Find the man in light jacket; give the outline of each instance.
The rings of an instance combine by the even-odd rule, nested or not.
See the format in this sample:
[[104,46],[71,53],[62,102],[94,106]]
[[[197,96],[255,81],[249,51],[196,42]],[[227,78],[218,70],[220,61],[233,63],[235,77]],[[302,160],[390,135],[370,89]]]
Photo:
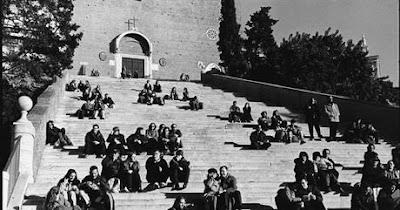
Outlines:
[[336,136],[338,125],[340,121],[340,113],[338,105],[333,101],[333,96],[329,96],[328,102],[324,107],[325,112],[328,116],[330,123],[330,135],[328,141],[331,140],[336,140]]

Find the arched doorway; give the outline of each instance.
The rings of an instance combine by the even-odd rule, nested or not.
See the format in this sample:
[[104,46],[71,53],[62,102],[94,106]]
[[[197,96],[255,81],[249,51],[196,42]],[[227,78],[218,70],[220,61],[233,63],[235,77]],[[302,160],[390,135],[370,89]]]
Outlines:
[[133,74],[135,71],[139,77],[150,78],[152,77],[151,67],[152,55],[152,45],[150,41],[146,36],[141,33],[137,31],[132,30],[123,33],[114,38],[110,46],[115,58],[115,68],[114,77],[120,78],[121,76],[122,68],[125,67],[128,73]]

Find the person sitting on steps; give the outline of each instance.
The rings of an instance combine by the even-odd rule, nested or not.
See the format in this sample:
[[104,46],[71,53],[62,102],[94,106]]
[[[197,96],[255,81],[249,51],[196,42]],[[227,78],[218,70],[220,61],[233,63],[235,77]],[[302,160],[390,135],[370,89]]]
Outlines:
[[150,80],[147,80],[144,86],[144,89],[153,91],[153,88],[150,82]]
[[[189,180],[190,172],[190,167],[189,169],[190,162],[185,159],[183,155],[183,151],[179,149],[176,153],[175,157],[171,159],[170,164],[170,172],[171,170],[170,178],[172,182],[173,186],[171,190],[178,190],[185,189],[187,186]],[[179,182],[183,182],[184,183],[182,188],[180,188],[179,183]]]
[[271,120],[269,118],[267,114],[267,111],[263,111],[262,113],[261,111],[261,117],[259,117],[257,121],[258,123],[258,125],[260,125],[262,129],[263,130],[265,131],[269,129],[270,127]]
[[145,136],[143,127],[138,127],[135,133],[131,135],[127,138],[127,143],[129,151],[130,151],[138,155],[139,155],[143,152],[148,152],[148,138]]
[[107,142],[109,143],[107,150],[107,153],[110,154],[114,149],[118,149],[121,153],[122,152],[127,149],[128,149],[125,139],[124,135],[120,133],[120,131],[119,127],[114,127],[108,137],[106,141]]
[[239,107],[237,106],[237,102],[235,101],[233,101],[233,103],[231,107],[230,108],[230,112],[228,117],[228,121],[232,123],[233,122],[240,122],[240,121],[242,114]]
[[299,180],[296,188],[294,189],[295,195],[297,198],[301,198],[302,202],[301,206],[304,208],[299,208],[297,209],[314,210],[324,210],[326,209],[323,203],[323,198],[320,192],[316,186],[309,185],[309,183],[306,178],[304,178],[304,177]]
[[301,144],[305,143],[302,131],[300,127],[295,124],[296,121],[293,119],[292,119],[290,124],[287,129],[288,139],[288,143],[293,142],[300,142]]
[[106,152],[106,147],[104,138],[99,129],[99,125],[95,124],[94,123],[92,130],[86,134],[85,138],[84,155],[85,156],[89,154],[96,154],[97,159],[98,158],[102,158],[105,156]]
[[77,80],[73,80],[68,84],[66,84],[66,91],[76,91],[78,89],[78,85],[76,81]]
[[251,108],[249,103],[247,102],[246,102],[243,108],[243,114],[241,120],[243,122],[252,122],[253,120],[252,116],[251,115]]
[[309,160],[308,154],[305,152],[303,151],[299,153],[299,158],[294,159],[295,167],[294,169],[296,181],[300,181],[302,179],[301,178],[305,177],[310,184],[316,184],[315,177],[315,173],[314,166],[313,162]]
[[94,112],[93,119],[96,119],[97,116],[101,118],[99,119],[105,119],[105,106],[102,101],[100,97],[99,97],[94,100]]
[[176,87],[173,87],[171,90],[169,97],[170,100],[179,100],[179,98],[177,92]]
[[47,122],[46,129],[46,144],[54,145],[59,139],[61,130],[58,127],[54,126],[54,121],[51,120]]
[[218,208],[218,202],[219,194],[218,196],[220,186],[219,177],[217,169],[213,168],[209,168],[208,171],[207,177],[204,181],[204,187],[205,185],[204,193],[203,197],[204,197],[206,205],[205,208],[207,210],[217,210]]
[[141,180],[139,172],[140,168],[139,162],[135,159],[136,155],[131,152],[129,153],[125,151],[121,153],[121,164],[119,173],[119,177],[121,181],[121,191],[124,192],[140,192],[142,191],[141,184]]
[[158,80],[156,80],[154,85],[152,86],[154,87],[153,91],[157,93],[161,93],[162,91],[161,85],[160,85]]
[[118,149],[114,149],[111,154],[109,154],[103,159],[101,163],[102,165],[102,171],[101,176],[105,178],[107,181],[110,188],[111,192],[115,193],[120,191],[120,187],[119,172],[121,164],[120,156],[120,152]]
[[94,107],[94,103],[92,102],[88,99],[87,98],[84,104],[83,104],[79,110],[77,110],[76,114],[79,119],[83,119],[85,117],[89,117],[89,119],[93,119],[94,117],[95,112]]
[[167,186],[166,182],[169,177],[169,171],[168,164],[165,160],[161,155],[160,151],[156,150],[155,152],[154,150],[153,156],[148,158],[145,166],[147,171],[146,178],[149,183],[149,187],[150,189],[154,189],[163,188]]
[[231,175],[228,171],[228,167],[226,166],[221,166],[220,169],[220,195],[221,203],[224,209],[233,209],[231,210],[241,209],[242,201],[241,194],[239,190],[237,188],[237,182],[235,177]]
[[198,111],[198,110],[203,108],[203,103],[198,100],[197,96],[194,96],[192,100],[189,101],[189,105],[191,110]]
[[277,129],[283,121],[283,119],[281,117],[279,112],[277,111],[279,110],[274,110],[271,118],[271,127],[269,128],[273,129]]
[[269,141],[266,135],[262,130],[261,125],[257,125],[256,130],[251,133],[250,138],[251,143],[251,147],[257,149],[267,149],[271,146],[271,142],[270,144]]
[[188,90],[186,87],[184,87],[183,92],[183,96],[182,101],[190,101],[193,99],[191,98],[190,98]]
[[332,172],[330,169],[333,169],[334,164],[327,159],[322,157],[320,153],[318,152],[314,152],[313,155],[314,164],[316,165],[316,169],[315,173],[318,174],[319,186],[321,186],[326,192],[330,192],[333,188],[337,193],[342,193],[343,191],[338,182],[337,178]]
[[113,108],[115,107],[115,103],[112,99],[112,98],[108,96],[108,93],[105,93],[104,96],[103,101],[102,99],[103,104],[107,106],[109,108]]

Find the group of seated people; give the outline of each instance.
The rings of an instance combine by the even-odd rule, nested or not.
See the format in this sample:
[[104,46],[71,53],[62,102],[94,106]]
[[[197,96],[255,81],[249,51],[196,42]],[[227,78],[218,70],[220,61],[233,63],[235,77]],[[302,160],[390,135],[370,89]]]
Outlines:
[[100,72],[96,69],[92,69],[91,74],[90,76],[97,77],[101,76],[100,75]]
[[369,144],[364,155],[364,165],[361,171],[362,175],[361,182],[355,185],[351,201],[352,209],[375,209],[377,205],[379,210],[391,210],[400,209],[400,190],[399,186],[400,182],[400,171],[394,164],[393,160],[389,160],[385,167],[381,163],[377,153],[375,151],[375,144]]
[[283,142],[287,143],[296,142],[305,143],[302,131],[300,127],[296,125],[296,122],[293,118],[288,126],[287,121],[283,120],[277,110],[275,110],[271,118],[269,118],[266,111],[262,111],[261,115],[257,121],[258,123],[253,132],[251,133],[250,138],[251,146],[256,149],[266,149],[271,146],[268,136],[263,132],[270,129],[275,131],[275,136],[271,139],[276,142]]
[[347,143],[358,143],[373,144],[377,144],[379,141],[379,136],[378,132],[374,127],[371,122],[364,122],[359,118],[352,122],[352,123],[349,127],[345,132],[343,136],[343,137]]
[[244,104],[243,111],[242,113],[241,110],[239,106],[237,106],[237,101],[233,101],[233,103],[230,108],[230,112],[228,117],[228,121],[231,122],[249,122],[253,121],[253,119],[251,115],[251,108],[249,103],[248,102]]
[[[140,127],[137,128],[135,133],[125,139],[124,135],[120,133],[119,127],[114,127],[106,141],[104,138],[99,129],[99,125],[94,124],[92,130],[86,134],[85,139],[84,156],[91,154],[95,154],[98,158],[102,158],[109,152],[115,149],[119,149],[121,151],[125,151],[132,152],[138,155],[144,152],[151,154],[156,150],[160,151],[164,154],[174,155],[180,148],[183,148],[182,139],[182,132],[178,129],[176,124],[172,124],[170,128],[161,123],[158,129],[155,123],[151,123],[147,129]],[[108,147],[106,147],[106,142],[109,142]]]
[[[113,199],[109,193],[124,192],[142,192],[142,184],[139,172],[140,168],[139,163],[135,158],[135,153],[120,152],[118,149],[115,149],[102,160],[102,170],[100,175],[97,166],[90,166],[90,174],[83,179],[82,182],[78,179],[76,171],[73,169],[68,170],[67,174],[58,182],[57,186],[51,188],[46,199],[46,209],[106,209],[107,202]],[[146,178],[150,185],[146,187],[149,190],[167,187],[167,180],[170,179],[172,183],[172,190],[181,190],[187,187],[190,174],[190,162],[185,159],[182,150],[177,151],[176,155],[172,158],[169,164],[164,160],[160,151],[156,150],[153,154],[146,162]],[[183,181],[183,186],[178,185]]]
[[106,108],[113,108],[115,107],[115,103],[111,97],[110,98],[107,92],[103,96],[101,89],[99,85],[92,89],[90,84],[87,80],[84,85],[81,81],[78,85],[78,89],[82,92],[82,99],[86,101],[85,102],[81,107],[81,108],[77,110],[74,114],[75,115],[80,119],[84,119],[82,118],[87,117],[90,119],[96,119],[96,117],[100,117],[99,118],[104,120],[106,111],[105,113]]
[[205,208],[203,209],[210,210],[214,210],[227,209],[231,210],[241,209],[242,201],[241,194],[237,187],[237,183],[236,178],[229,173],[227,166],[220,166],[220,175],[216,168],[210,168],[208,171],[207,177],[204,181],[205,188],[204,190]]
[[157,92],[158,93],[162,92],[161,86],[157,80],[154,85],[152,85],[150,84],[150,80],[147,80],[147,81],[144,86],[144,87],[140,92],[138,96],[138,103],[141,103],[149,105],[155,104],[164,105],[165,103],[163,98],[157,96]]
[[46,127],[46,144],[48,144],[53,145],[57,147],[61,147],[61,148],[68,145],[73,145],[71,141],[67,135],[66,136],[66,132],[65,128],[59,128],[54,125],[54,121],[51,120],[47,122]]

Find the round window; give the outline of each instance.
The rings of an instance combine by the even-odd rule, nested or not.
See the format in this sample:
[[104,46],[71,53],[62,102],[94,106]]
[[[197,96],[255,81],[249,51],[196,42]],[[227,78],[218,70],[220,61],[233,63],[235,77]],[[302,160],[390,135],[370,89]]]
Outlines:
[[216,40],[218,38],[218,34],[216,30],[213,28],[209,28],[206,32],[207,37],[211,40]]
[[167,64],[167,62],[165,58],[160,58],[159,61],[160,66],[166,66]]

